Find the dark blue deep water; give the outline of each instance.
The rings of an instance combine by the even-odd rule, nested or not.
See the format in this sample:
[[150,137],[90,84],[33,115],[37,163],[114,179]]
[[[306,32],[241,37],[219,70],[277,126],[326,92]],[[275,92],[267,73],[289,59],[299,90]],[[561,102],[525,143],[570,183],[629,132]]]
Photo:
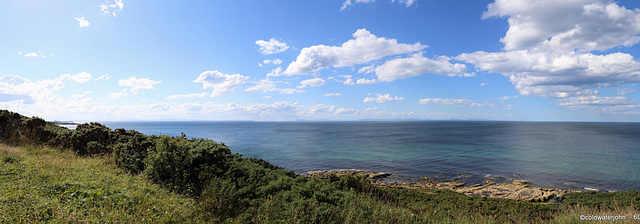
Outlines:
[[403,178],[426,176],[443,179],[458,177],[471,177],[470,181],[479,181],[487,175],[499,178],[512,178],[528,180],[535,186],[570,188],[592,188],[604,190],[640,190],[640,123],[594,123],[451,121],[413,121],[409,122],[103,122],[110,128],[134,129],[146,134],[178,136],[183,132],[189,137],[206,138],[225,143],[231,150],[247,157],[257,157],[299,173],[312,170],[356,169],[391,172]]

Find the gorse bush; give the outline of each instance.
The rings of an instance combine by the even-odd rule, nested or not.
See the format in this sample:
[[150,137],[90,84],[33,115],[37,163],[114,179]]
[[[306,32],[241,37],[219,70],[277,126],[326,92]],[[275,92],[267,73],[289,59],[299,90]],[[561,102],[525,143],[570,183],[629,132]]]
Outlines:
[[156,145],[152,138],[133,130],[115,129],[111,138],[114,143],[111,147],[113,152],[112,153],[113,159],[118,166],[131,173],[136,174],[142,172],[145,168],[144,160],[147,156],[147,151]]
[[164,136],[155,139],[155,147],[150,147],[147,152],[147,156],[145,160],[145,173],[154,181],[165,184],[178,191],[196,196],[200,193],[204,185],[209,179],[217,177],[226,169],[225,165],[231,153],[227,147],[209,140],[197,139],[188,140],[184,138],[179,138]]

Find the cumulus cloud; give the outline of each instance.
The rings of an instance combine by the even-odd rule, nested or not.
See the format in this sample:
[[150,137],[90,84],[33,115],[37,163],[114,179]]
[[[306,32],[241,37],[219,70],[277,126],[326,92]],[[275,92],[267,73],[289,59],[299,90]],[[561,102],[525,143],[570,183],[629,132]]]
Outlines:
[[306,88],[304,87],[309,86],[316,87],[321,86],[325,84],[325,80],[321,78],[312,78],[314,79],[309,79],[301,81],[300,84],[301,84],[300,88]]
[[[391,2],[397,2],[406,6],[407,7],[413,6],[416,1],[417,0],[391,0]],[[340,9],[340,11],[347,9],[353,5],[353,4],[352,0],[346,0],[342,5]],[[375,2],[375,0],[355,0],[355,3],[371,3]]]
[[92,75],[86,72],[82,72],[74,75],[68,74],[64,74],[60,77],[64,80],[72,80],[79,83],[85,83],[91,80],[92,76]]
[[282,94],[290,94],[302,92],[304,91],[298,88],[279,88],[274,81],[267,79],[263,79],[258,82],[255,86],[252,86],[244,90],[250,92],[255,91],[264,92],[262,93],[271,92],[279,92]]
[[640,104],[625,97],[610,97],[588,96],[580,96],[576,97],[573,97],[561,99],[556,102],[558,105],[566,107],[572,110],[587,110],[593,112],[599,113],[616,114],[639,114]]
[[90,22],[86,20],[83,16],[81,16],[79,17],[74,18],[74,19],[79,22],[78,23],[79,27],[88,27],[90,24]]
[[282,73],[282,69],[280,66],[276,68],[271,70],[266,76],[269,77],[273,77],[271,76],[275,77],[283,75]]
[[623,84],[640,82],[640,62],[627,53],[614,53],[606,55],[596,55],[589,53],[582,54],[573,52],[564,54],[553,54],[545,52],[533,52],[526,50],[519,51],[499,52],[490,53],[486,52],[477,52],[459,55],[457,59],[474,64],[477,69],[494,73],[501,73],[509,78],[519,92],[524,95],[551,97],[564,97],[593,94],[592,88],[615,87]]
[[195,94],[176,95],[172,95],[165,98],[165,99],[170,100],[175,99],[192,98],[202,98],[207,96],[208,94],[204,92],[203,93]]
[[120,92],[109,93],[111,99],[117,99],[122,98],[128,96],[128,94],[127,89],[124,89]]
[[64,88],[65,86],[61,78],[51,79],[46,79],[35,82],[30,81],[30,80],[14,74],[7,74],[0,77],[0,102],[20,101],[25,104],[33,104],[37,102],[45,102],[55,100],[56,97],[54,93]]
[[415,0],[390,0],[393,2],[397,2],[401,4],[403,4],[407,7],[409,7],[413,5],[415,5],[413,4],[417,1]]
[[487,11],[483,14],[483,18],[496,17],[508,17],[509,29],[501,40],[505,50],[518,50],[529,49],[534,47],[567,50],[577,49],[581,51],[604,50],[619,46],[630,46],[640,41],[640,17],[637,12],[626,8],[608,0],[583,0],[563,1],[545,0],[539,1],[517,0],[497,0],[489,5]]
[[332,80],[333,80],[337,82],[341,83],[345,85],[353,85],[356,83],[353,80],[351,75],[342,75],[338,76],[345,79],[344,80],[336,79],[338,78],[330,77],[327,79]]
[[[342,11],[348,8],[352,5],[352,1],[350,0],[345,0],[347,1],[343,2],[342,7],[341,5],[340,11]],[[355,0],[356,3],[370,3],[374,2],[374,0]]]
[[363,85],[369,84],[373,84],[379,82],[375,79],[371,79],[361,78],[356,81],[356,84]]
[[263,60],[263,64],[271,64],[278,65],[282,63],[283,61],[280,59],[265,59],[267,60]]
[[108,80],[112,77],[110,75],[106,74],[103,75],[95,79],[95,81],[104,80]]
[[471,100],[467,99],[454,99],[432,98],[423,98],[418,101],[419,104],[437,104],[450,106],[459,107],[496,107],[496,105],[492,103],[477,103]]
[[607,0],[542,1],[510,0],[497,0],[489,6],[482,18],[499,17],[506,17],[509,27],[504,37],[500,40],[504,45],[504,52],[475,52],[458,55],[455,59],[474,65],[477,70],[504,74],[522,95],[556,98],[597,96],[597,89],[616,87],[626,84],[640,83],[640,62],[630,54],[618,52],[603,54],[593,53],[615,48],[632,46],[640,41],[640,11],[634,11]]
[[630,94],[635,92],[635,90],[634,89],[626,88],[621,88],[623,89],[619,89],[615,90],[615,93],[618,95],[625,95]]
[[259,46],[260,46],[260,51],[263,55],[267,55],[274,54],[286,51],[289,47],[286,43],[282,42],[279,41],[274,38],[272,38],[268,41],[262,40],[258,40],[254,43]]
[[387,61],[383,64],[374,69],[379,81],[390,82],[399,79],[403,79],[428,73],[433,74],[437,74],[451,76],[472,76],[474,75],[465,73],[466,67],[464,64],[458,64],[460,63],[452,64],[449,57],[439,57],[436,61],[425,57],[420,53],[416,53],[412,57],[395,59]]
[[140,90],[149,89],[154,89],[154,85],[161,83],[161,81],[154,81],[150,79],[146,78],[137,78],[134,76],[124,80],[119,80],[119,86],[122,87],[130,87],[130,92],[134,94],[138,94]]
[[203,89],[212,88],[214,89],[210,96],[213,97],[222,95],[226,95],[230,94],[234,92],[234,88],[243,86],[247,81],[250,77],[238,74],[228,75],[215,70],[216,71],[206,71],[201,73],[197,79],[192,82],[203,83]]
[[503,97],[499,97],[497,98],[501,101],[499,102],[503,102],[507,100],[518,98],[518,96],[501,96]]
[[344,94],[338,93],[328,93],[324,94],[324,96],[341,96]]
[[303,48],[295,61],[291,62],[284,72],[286,74],[305,74],[312,71],[316,71],[331,66],[336,67],[343,67],[361,64],[380,59],[387,56],[416,52],[424,49],[428,46],[417,43],[411,45],[398,43],[396,39],[389,39],[375,36],[365,29],[359,29],[352,34],[353,38],[344,43],[340,46],[333,46],[319,45]]
[[375,102],[380,103],[384,103],[403,100],[403,97],[393,96],[395,97],[390,96],[390,94],[386,94],[382,95],[381,94],[377,94],[377,97],[367,97],[362,101],[365,103]]
[[102,13],[107,15],[111,15],[115,17],[117,14],[117,13],[121,12],[124,6],[123,0],[114,0],[113,2],[107,1],[106,1],[99,6]]

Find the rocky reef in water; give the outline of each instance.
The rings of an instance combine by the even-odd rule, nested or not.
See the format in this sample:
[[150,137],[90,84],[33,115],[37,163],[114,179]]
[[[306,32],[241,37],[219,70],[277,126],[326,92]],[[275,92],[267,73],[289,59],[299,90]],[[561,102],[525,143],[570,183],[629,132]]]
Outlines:
[[510,179],[502,183],[498,183],[488,178],[481,184],[476,184],[468,186],[466,182],[460,181],[439,182],[429,177],[421,177],[419,181],[402,181],[384,182],[379,180],[393,175],[392,173],[376,172],[348,169],[341,170],[319,171],[311,171],[307,172],[308,175],[314,177],[322,179],[328,179],[332,174],[338,177],[347,175],[356,176],[364,176],[370,179],[376,185],[381,187],[394,188],[420,189],[431,188],[446,189],[461,193],[470,196],[477,196],[493,198],[502,198],[522,201],[539,202],[550,202],[556,198],[568,193],[577,192],[577,191],[555,188],[535,187],[531,187],[528,181],[514,179]]

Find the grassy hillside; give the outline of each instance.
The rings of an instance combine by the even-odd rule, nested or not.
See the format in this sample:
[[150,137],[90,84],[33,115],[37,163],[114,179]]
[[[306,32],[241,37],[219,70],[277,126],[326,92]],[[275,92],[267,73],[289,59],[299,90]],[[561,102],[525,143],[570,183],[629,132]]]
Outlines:
[[173,193],[152,183],[142,175],[132,176],[114,166],[104,157],[79,157],[68,151],[61,151],[48,148],[28,147],[13,147],[5,145],[0,145],[0,154],[2,158],[0,162],[0,222],[7,223],[36,222],[140,222],[188,222],[196,220],[194,214],[197,209],[197,202],[192,198]]
[[0,111],[0,156],[0,220],[11,223],[48,221],[63,222],[71,221],[126,222],[176,222],[181,223],[214,222],[247,223],[509,223],[556,223],[579,222],[580,215],[627,215],[627,222],[634,222],[632,214],[640,214],[640,193],[636,191],[609,193],[582,193],[566,195],[559,204],[543,204],[502,199],[471,197],[447,190],[433,189],[414,190],[381,188],[372,185],[367,178],[350,176],[334,177],[324,180],[298,175],[260,159],[248,158],[232,153],[226,145],[204,139],[189,139],[185,137],[149,136],[130,130],[112,130],[97,123],[79,125],[75,131],[62,128],[35,117],[29,118],[7,111]]

